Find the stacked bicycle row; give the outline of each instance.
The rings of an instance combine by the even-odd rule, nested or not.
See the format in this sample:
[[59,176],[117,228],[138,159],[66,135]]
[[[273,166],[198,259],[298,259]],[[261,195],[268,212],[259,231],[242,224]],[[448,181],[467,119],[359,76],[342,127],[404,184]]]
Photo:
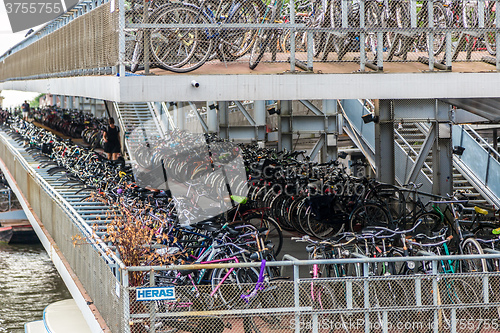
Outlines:
[[[277,54],[289,54],[292,46],[291,36],[294,36],[295,52],[312,52],[315,57],[327,61],[329,53],[336,53],[339,61],[349,52],[359,52],[362,47],[376,58],[380,50],[405,59],[408,52],[431,52],[436,56],[444,51],[446,40],[446,29],[452,29],[452,39],[454,47],[463,47],[464,41],[469,43],[470,50],[487,50],[491,55],[496,55],[496,10],[495,1],[484,1],[462,0],[416,1],[413,8],[412,1],[390,0],[356,0],[348,1],[336,0],[324,1],[316,0],[295,2],[294,23],[303,26],[296,31],[285,27],[291,20],[289,4],[281,0],[264,1],[260,0],[213,1],[209,0],[166,3],[162,1],[139,2],[131,0],[127,7],[126,52],[125,56],[131,72],[142,69],[146,60],[151,67],[157,67],[176,72],[188,72],[198,68],[208,61],[215,59],[225,62],[234,61],[247,55],[250,69],[254,69],[263,59],[265,54],[269,54],[272,61],[276,61]],[[468,32],[461,37],[462,30],[480,28],[477,34]],[[144,47],[150,50],[150,58],[144,59]],[[147,29],[135,27],[142,24],[154,25]],[[380,29],[383,33],[380,38],[377,33]],[[258,28],[251,24],[261,24]]]

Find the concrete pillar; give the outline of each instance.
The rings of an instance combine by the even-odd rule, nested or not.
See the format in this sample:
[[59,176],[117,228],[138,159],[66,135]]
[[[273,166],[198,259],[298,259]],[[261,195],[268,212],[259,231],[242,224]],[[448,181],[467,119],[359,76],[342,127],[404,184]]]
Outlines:
[[432,158],[433,162],[432,166],[433,170],[433,193],[444,196],[453,194],[453,157],[452,150],[453,150],[451,121],[449,111],[449,105],[435,100],[436,113],[439,121],[437,128],[437,137],[434,144]]
[[291,118],[292,112],[292,101],[289,100],[285,101],[281,101],[280,104],[281,112],[278,119],[278,150],[286,149],[291,152],[292,148],[292,139],[293,139]]
[[218,125],[217,114],[217,110],[216,103],[212,101],[207,101],[206,105],[207,107],[207,126],[210,134],[211,133],[217,133],[219,132]]
[[322,100],[322,106],[323,112],[326,117],[325,121],[328,122],[329,118],[335,118],[335,123],[336,127],[335,129],[335,133],[331,134],[326,134],[325,140],[325,144],[323,147],[321,156],[322,158],[322,163],[337,159],[337,155],[338,151],[337,142],[339,130],[339,124],[337,120],[337,100]]
[[375,102],[375,116],[378,116],[378,122],[375,123],[375,153],[376,175],[376,180],[390,184],[395,184],[395,159],[394,136],[394,118],[392,100],[379,100]]

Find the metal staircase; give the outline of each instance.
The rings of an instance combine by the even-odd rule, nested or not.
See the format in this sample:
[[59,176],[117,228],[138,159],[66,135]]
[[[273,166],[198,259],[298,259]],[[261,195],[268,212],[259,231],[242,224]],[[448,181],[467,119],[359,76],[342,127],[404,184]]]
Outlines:
[[[472,203],[479,204],[488,203],[500,208],[500,159],[500,155],[468,125],[454,125],[452,132],[452,138],[453,146],[461,146],[465,148],[464,154],[460,156],[453,155],[453,173],[454,189],[464,191]],[[396,180],[400,185],[406,183],[406,178],[414,164],[430,128],[427,123],[402,123],[394,126],[395,140]],[[362,115],[369,113],[366,100],[343,100],[340,107],[344,118],[344,129],[353,142],[364,154],[373,167],[375,153],[374,149],[375,145],[374,123],[364,124],[361,119]],[[432,189],[432,158],[430,153],[425,160],[416,182],[424,184],[422,190],[430,193]]]
[[128,154],[129,158],[133,160],[134,152],[139,145],[143,143],[151,142],[164,137],[164,132],[159,121],[159,112],[151,101],[150,103],[114,103],[114,107],[118,117],[119,125],[123,132],[123,140],[124,146]]

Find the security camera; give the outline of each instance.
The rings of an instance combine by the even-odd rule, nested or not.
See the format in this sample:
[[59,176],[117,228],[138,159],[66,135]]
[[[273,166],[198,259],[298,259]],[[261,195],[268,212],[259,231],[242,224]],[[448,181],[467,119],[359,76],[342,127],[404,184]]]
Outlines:
[[198,88],[200,85],[197,81],[193,80],[192,79],[191,84],[192,86],[196,88]]

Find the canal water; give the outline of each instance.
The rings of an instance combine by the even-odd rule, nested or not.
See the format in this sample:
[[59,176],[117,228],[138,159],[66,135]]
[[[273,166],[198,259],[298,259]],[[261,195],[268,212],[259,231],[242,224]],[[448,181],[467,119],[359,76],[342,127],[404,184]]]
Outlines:
[[72,298],[50,259],[41,244],[0,244],[0,333],[19,333],[24,332],[24,323],[42,319],[44,308],[51,303],[64,299]]

